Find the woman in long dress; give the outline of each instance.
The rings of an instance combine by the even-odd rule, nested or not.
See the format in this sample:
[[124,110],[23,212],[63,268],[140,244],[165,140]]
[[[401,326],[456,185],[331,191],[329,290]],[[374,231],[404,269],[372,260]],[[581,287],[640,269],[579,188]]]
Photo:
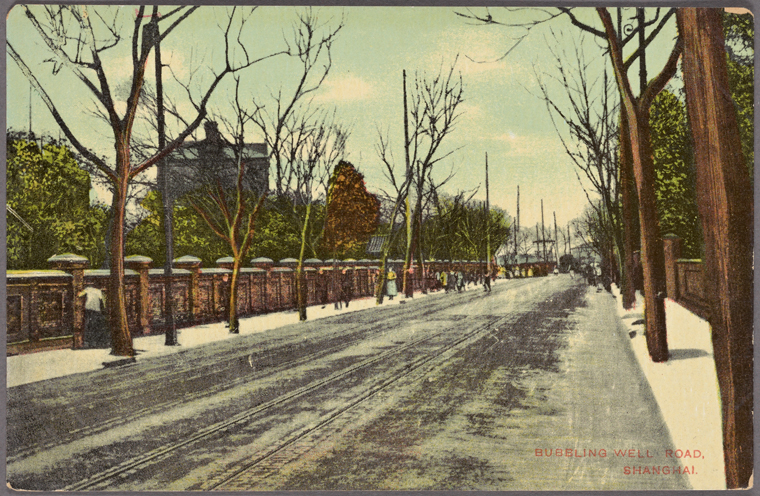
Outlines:
[[392,269],[387,272],[386,287],[386,292],[389,300],[393,300],[393,297],[397,295],[398,293],[396,282],[396,274]]

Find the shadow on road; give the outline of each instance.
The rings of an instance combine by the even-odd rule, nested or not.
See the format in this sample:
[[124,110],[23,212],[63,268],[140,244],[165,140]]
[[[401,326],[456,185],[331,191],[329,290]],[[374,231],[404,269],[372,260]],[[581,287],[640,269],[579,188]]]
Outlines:
[[669,360],[677,360],[704,357],[710,356],[709,352],[699,349],[674,349],[670,351]]

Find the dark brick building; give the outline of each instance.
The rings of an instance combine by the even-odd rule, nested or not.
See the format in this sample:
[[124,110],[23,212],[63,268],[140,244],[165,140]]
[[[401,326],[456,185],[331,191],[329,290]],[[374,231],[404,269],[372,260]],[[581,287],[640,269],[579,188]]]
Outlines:
[[[237,174],[237,148],[225,139],[218,130],[217,124],[212,121],[206,121],[204,126],[206,135],[205,139],[197,141],[186,141],[166,160],[165,165],[168,169],[169,187],[174,199],[202,185],[219,181],[226,187],[234,187]],[[266,143],[243,144],[242,150],[245,167],[244,185],[247,190],[255,191],[258,196],[268,189],[269,175],[269,160]]]

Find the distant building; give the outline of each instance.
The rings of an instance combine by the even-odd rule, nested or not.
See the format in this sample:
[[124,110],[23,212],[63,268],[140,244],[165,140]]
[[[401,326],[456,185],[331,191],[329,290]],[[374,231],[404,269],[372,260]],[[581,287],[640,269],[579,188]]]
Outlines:
[[372,236],[368,242],[365,251],[368,256],[379,257],[382,255],[383,250],[383,246],[387,236],[382,235],[380,236]]
[[[237,176],[237,159],[235,146],[224,139],[218,129],[217,122],[206,121],[204,127],[206,136],[204,140],[196,141],[186,141],[165,160],[165,165],[168,169],[170,191],[175,199],[205,183],[219,180],[226,187],[234,187]],[[247,190],[252,191],[259,195],[268,190],[269,180],[269,160],[266,143],[243,144],[243,159],[245,166],[244,186]]]

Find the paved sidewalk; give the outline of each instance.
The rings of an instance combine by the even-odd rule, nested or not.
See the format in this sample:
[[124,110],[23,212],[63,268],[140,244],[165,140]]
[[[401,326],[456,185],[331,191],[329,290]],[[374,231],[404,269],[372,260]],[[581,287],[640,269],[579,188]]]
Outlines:
[[[29,383],[80,373],[95,371],[125,359],[110,355],[110,349],[61,349],[6,357],[6,382],[8,388]],[[179,346],[166,346],[164,334],[136,337],[133,342],[137,361],[178,352],[189,347],[193,347],[238,336],[230,334],[224,322],[218,322],[178,329],[178,338]],[[275,313],[240,318],[240,335],[245,335],[263,332],[299,322],[297,311],[284,311]],[[325,306],[311,306],[306,310],[309,320],[323,318],[376,307],[375,298],[359,298],[350,302],[349,308],[335,309],[333,302]],[[382,306],[398,305],[406,299],[400,295],[391,301],[386,297]],[[414,299],[444,293],[434,292],[427,295],[416,293]]]
[[[696,460],[681,457],[680,464],[700,466],[696,474],[688,476],[693,489],[725,489],[719,392],[713,356],[709,324],[671,300],[666,300],[669,347],[672,359],[665,363],[655,363],[648,357],[642,323],[636,323],[643,318],[643,299],[639,296],[635,309],[623,311],[620,297],[616,298],[618,314],[622,323],[629,332],[636,331],[630,341],[633,352],[650,385],[676,449],[693,456],[696,449],[703,458]],[[66,349],[7,357],[7,388],[73,374],[94,371],[121,359],[110,355],[106,349],[86,350]],[[198,346],[232,337],[223,323],[213,323],[178,330],[180,346],[165,347],[163,335],[139,337],[134,340],[134,346],[138,353],[137,360],[174,353],[188,347]],[[298,314],[294,310],[245,318],[241,319],[241,335],[252,334],[298,323]],[[352,301],[349,309],[335,310],[332,303],[325,307],[313,306],[308,308],[309,319],[317,319],[375,307],[374,298],[365,298]],[[397,299],[390,301],[386,299],[383,305],[397,305],[405,300],[400,294]],[[415,299],[443,294],[439,292],[429,295],[416,294]],[[494,284],[504,284],[506,280],[497,280]],[[613,294],[619,295],[613,286]]]
[[[681,464],[697,467],[697,473],[688,477],[694,490],[726,490],[722,441],[722,423],[720,399],[709,324],[672,300],[666,299],[667,336],[670,359],[664,363],[655,363],[650,358],[647,349],[643,323],[637,322],[644,319],[644,300],[638,292],[636,306],[629,311],[623,309],[619,291],[613,285],[613,292],[616,296],[618,314],[629,333],[636,332],[630,341],[635,356],[650,385],[676,449],[682,450]],[[690,457],[698,450],[702,458],[696,459],[685,457],[687,449]]]

